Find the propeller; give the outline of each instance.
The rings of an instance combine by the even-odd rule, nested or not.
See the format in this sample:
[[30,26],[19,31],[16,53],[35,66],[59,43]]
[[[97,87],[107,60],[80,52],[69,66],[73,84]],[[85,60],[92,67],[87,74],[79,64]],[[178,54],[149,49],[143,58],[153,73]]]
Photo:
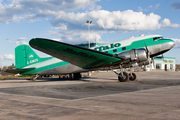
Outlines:
[[162,53],[162,58],[164,62],[164,57]]
[[155,70],[155,66],[154,59],[155,57],[151,58],[153,65],[153,66]]
[[150,53],[147,47],[145,40],[144,39],[146,53],[147,57],[149,61],[149,65],[151,63],[150,54]]
[[150,57],[150,53],[147,47],[145,40],[144,39],[145,46],[146,54],[148,58]]

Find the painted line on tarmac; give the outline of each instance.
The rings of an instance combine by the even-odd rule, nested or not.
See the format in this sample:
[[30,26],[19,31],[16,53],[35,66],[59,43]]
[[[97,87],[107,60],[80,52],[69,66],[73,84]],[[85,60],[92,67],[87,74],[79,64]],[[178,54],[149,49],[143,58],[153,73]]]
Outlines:
[[30,97],[39,98],[48,99],[61,100],[70,101],[72,100],[64,99],[53,98],[47,97],[35,96],[31,96],[18,94],[13,94],[0,92],[0,94],[9,95],[19,96],[26,97]]
[[[0,92],[0,94],[4,95],[2,94],[7,95],[12,95],[17,96],[28,97],[37,98],[46,99],[57,100],[70,101],[76,101],[90,99],[102,97],[115,95],[119,94],[123,94],[122,93],[118,93],[114,94],[103,95],[91,97],[87,97],[76,99],[68,100],[70,99],[53,98],[49,97],[36,96],[32,96],[17,94],[13,94]],[[129,91],[128,93],[130,93]]]

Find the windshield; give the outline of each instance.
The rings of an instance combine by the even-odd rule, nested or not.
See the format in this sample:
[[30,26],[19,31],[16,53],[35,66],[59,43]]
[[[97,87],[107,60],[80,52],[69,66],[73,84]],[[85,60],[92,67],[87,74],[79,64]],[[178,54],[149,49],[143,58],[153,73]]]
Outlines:
[[163,39],[163,37],[156,37],[152,39],[154,40],[155,41]]

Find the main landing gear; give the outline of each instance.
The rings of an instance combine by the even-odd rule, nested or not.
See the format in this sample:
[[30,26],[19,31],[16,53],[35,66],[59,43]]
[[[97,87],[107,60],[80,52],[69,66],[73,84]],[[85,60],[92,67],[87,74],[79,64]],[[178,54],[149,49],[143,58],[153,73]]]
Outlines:
[[[65,79],[76,80],[80,80],[82,77],[81,73],[72,73],[74,74],[70,74],[59,76],[59,79],[62,79],[60,78]],[[62,76],[63,76],[63,77],[62,78]]]
[[117,72],[113,70],[114,73],[118,75],[118,80],[121,82],[128,82],[130,80],[131,81],[135,81],[137,78],[136,74],[132,72],[132,70],[130,67],[130,73],[129,74],[126,72],[122,70],[121,65],[120,68],[120,73],[117,73]]

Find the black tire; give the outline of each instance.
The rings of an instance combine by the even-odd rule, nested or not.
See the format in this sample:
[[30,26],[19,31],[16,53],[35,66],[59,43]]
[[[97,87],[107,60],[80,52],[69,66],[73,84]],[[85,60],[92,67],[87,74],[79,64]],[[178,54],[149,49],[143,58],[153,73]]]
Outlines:
[[80,73],[74,73],[73,76],[74,76],[74,80],[80,80],[82,77]]
[[121,82],[125,82],[129,81],[129,74],[127,72],[123,72],[123,76],[122,78],[120,73],[119,75],[121,76],[118,76],[118,80]]
[[135,81],[137,78],[136,74],[134,73],[132,73],[132,77],[130,74],[129,77],[130,82],[131,81]]

